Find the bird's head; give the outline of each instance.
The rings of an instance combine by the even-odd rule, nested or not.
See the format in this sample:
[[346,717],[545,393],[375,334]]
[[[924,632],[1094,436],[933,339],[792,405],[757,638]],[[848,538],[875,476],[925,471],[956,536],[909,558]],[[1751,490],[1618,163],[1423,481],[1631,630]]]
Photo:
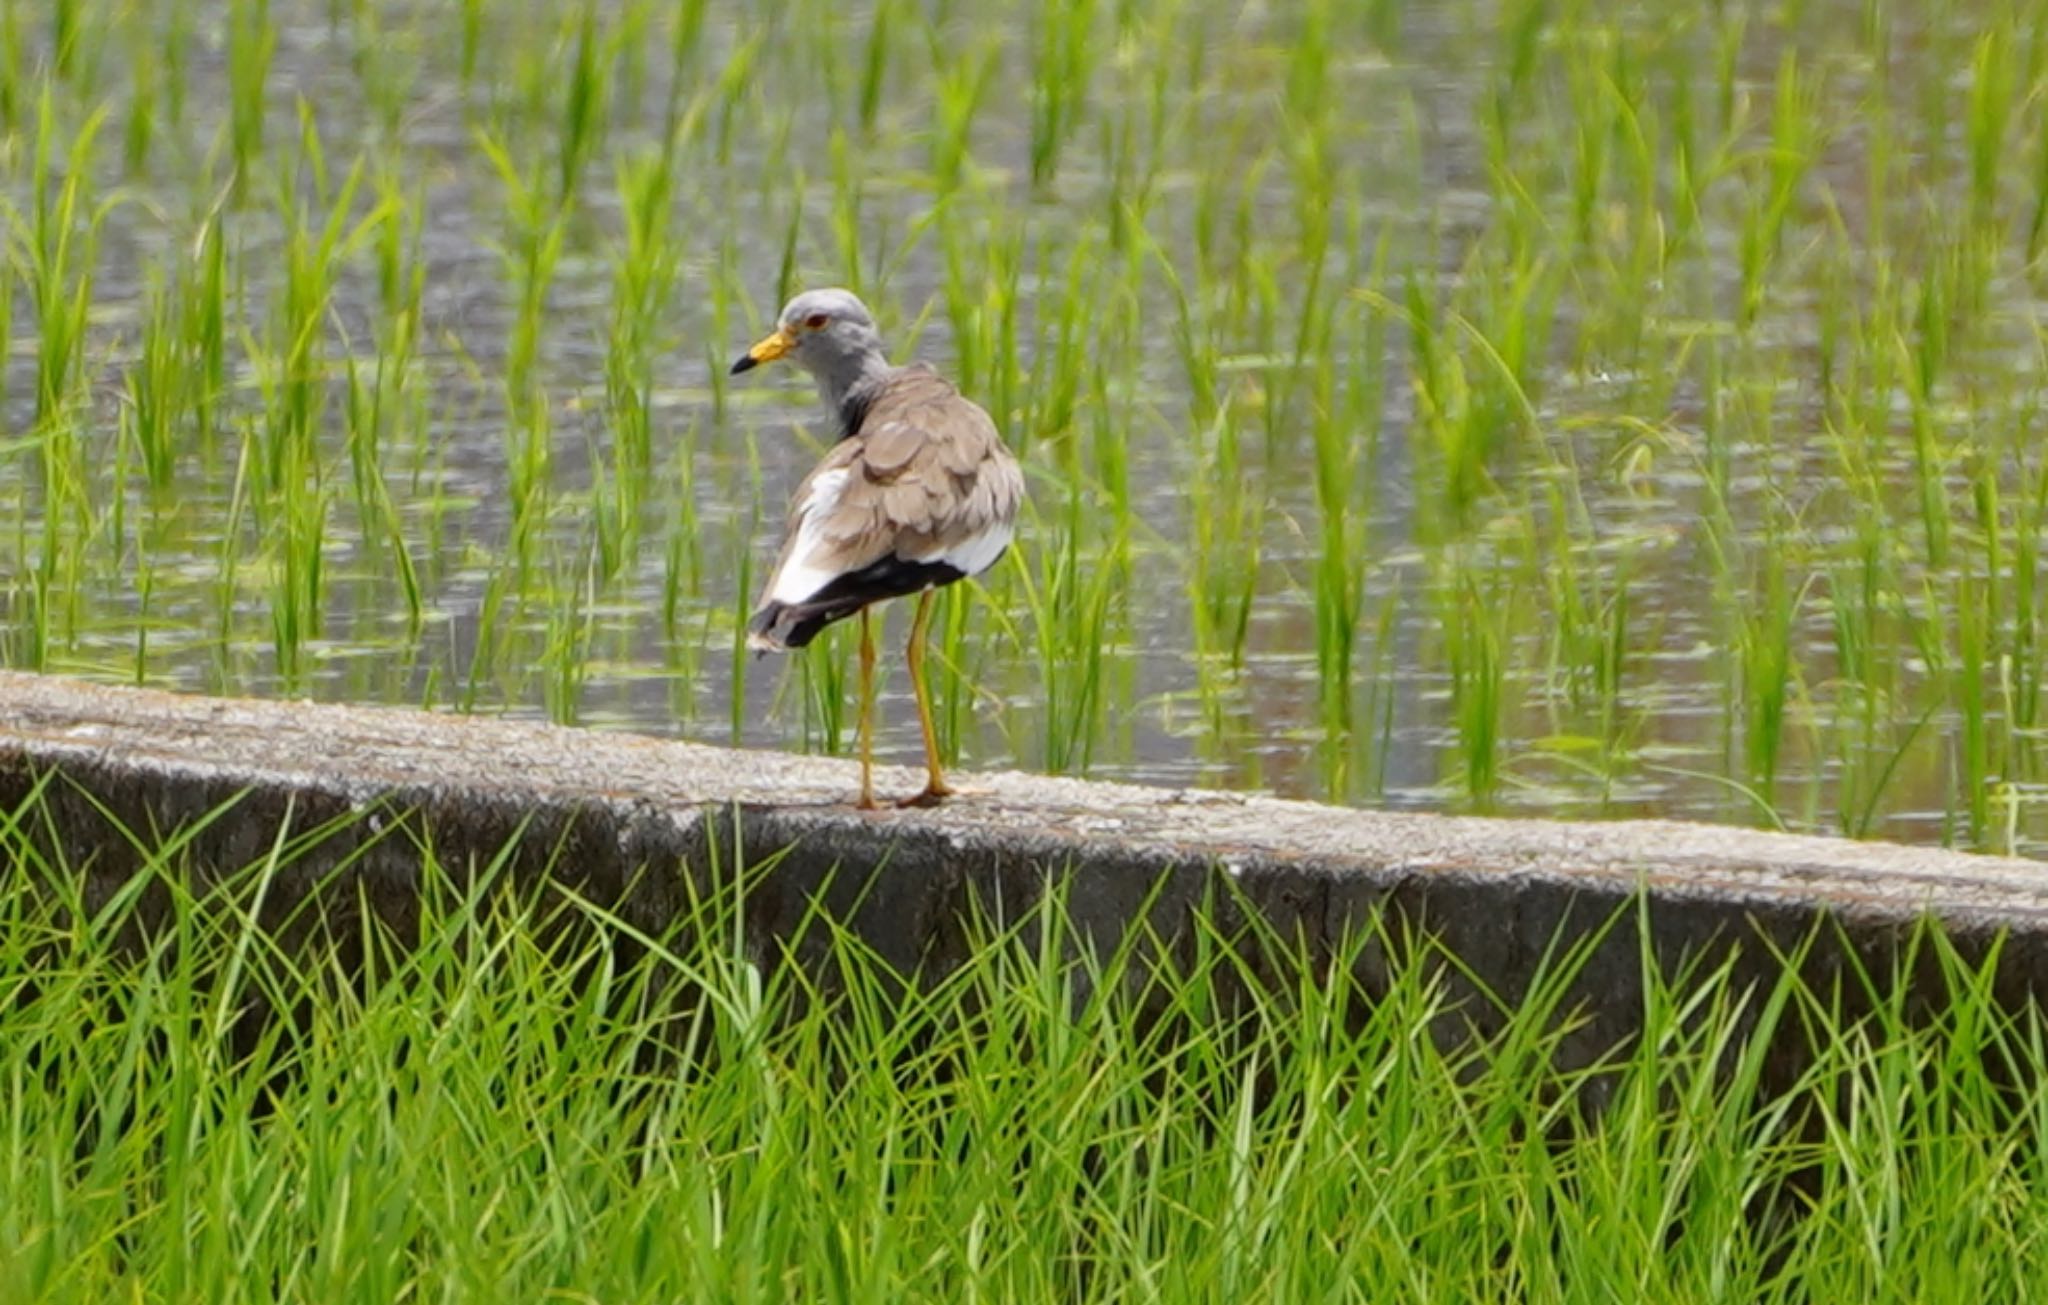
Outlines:
[[789,356],[815,375],[828,376],[843,372],[849,363],[858,366],[868,355],[881,355],[881,342],[872,317],[865,305],[853,293],[836,287],[805,291],[792,298],[779,314],[777,330],[754,345],[731,366],[731,374],[741,374],[761,364]]

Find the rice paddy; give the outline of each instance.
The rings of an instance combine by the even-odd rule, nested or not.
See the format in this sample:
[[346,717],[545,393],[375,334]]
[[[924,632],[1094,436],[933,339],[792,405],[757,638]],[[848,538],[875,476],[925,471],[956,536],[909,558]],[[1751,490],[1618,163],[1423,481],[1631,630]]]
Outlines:
[[[797,285],[846,284],[872,305],[900,355],[933,359],[999,419],[1032,484],[1020,547],[935,621],[933,679],[944,746],[962,763],[1247,788],[1376,805],[1588,815],[1671,815],[2040,853],[2048,834],[2042,751],[2043,259],[2048,233],[2048,29],[2021,0],[1693,5],[1533,0],[1247,5],[1228,0],[717,4],[705,1],[61,0],[0,4],[0,659],[9,665],[192,690],[393,702],[819,751],[850,750],[851,639],[834,634],[799,660],[750,661],[739,637],[788,492],[827,438],[801,385],[728,386],[721,372]],[[885,710],[884,757],[918,755],[913,712]]]

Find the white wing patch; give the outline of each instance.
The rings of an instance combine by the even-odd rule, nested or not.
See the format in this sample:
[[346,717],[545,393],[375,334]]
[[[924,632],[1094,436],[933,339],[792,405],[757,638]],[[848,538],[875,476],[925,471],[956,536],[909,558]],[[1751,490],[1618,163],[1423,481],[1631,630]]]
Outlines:
[[950,566],[968,576],[977,575],[992,566],[1012,541],[1014,534],[1013,523],[993,522],[981,532],[956,541],[912,560],[926,563],[939,562]]
[[800,508],[800,522],[795,543],[770,587],[769,599],[786,604],[797,604],[806,601],[837,577],[838,573],[810,564],[810,558],[822,542],[822,522],[836,506],[850,472],[840,468],[820,475],[814,480]]

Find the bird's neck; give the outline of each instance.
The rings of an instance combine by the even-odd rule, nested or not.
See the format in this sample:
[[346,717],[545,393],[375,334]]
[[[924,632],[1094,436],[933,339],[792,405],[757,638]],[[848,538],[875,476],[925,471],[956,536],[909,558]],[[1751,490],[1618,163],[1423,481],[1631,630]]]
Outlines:
[[854,434],[875,394],[894,370],[885,357],[877,351],[848,357],[836,368],[818,373],[817,381],[821,399],[826,407],[841,419],[841,438]]

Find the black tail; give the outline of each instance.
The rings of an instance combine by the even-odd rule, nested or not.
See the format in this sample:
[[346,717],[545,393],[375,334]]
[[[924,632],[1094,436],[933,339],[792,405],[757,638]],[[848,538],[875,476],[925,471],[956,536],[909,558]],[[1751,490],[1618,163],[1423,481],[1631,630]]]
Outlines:
[[813,601],[794,605],[770,600],[754,613],[748,624],[747,645],[758,652],[783,651],[805,647],[828,625],[857,613],[865,605],[863,601],[842,599],[836,602]]
[[788,604],[769,599],[754,613],[748,624],[748,646],[759,652],[782,651],[804,647],[829,625],[851,616],[873,603],[947,584],[962,578],[963,572],[945,563],[914,562],[888,556],[861,570],[839,576],[802,603]]

